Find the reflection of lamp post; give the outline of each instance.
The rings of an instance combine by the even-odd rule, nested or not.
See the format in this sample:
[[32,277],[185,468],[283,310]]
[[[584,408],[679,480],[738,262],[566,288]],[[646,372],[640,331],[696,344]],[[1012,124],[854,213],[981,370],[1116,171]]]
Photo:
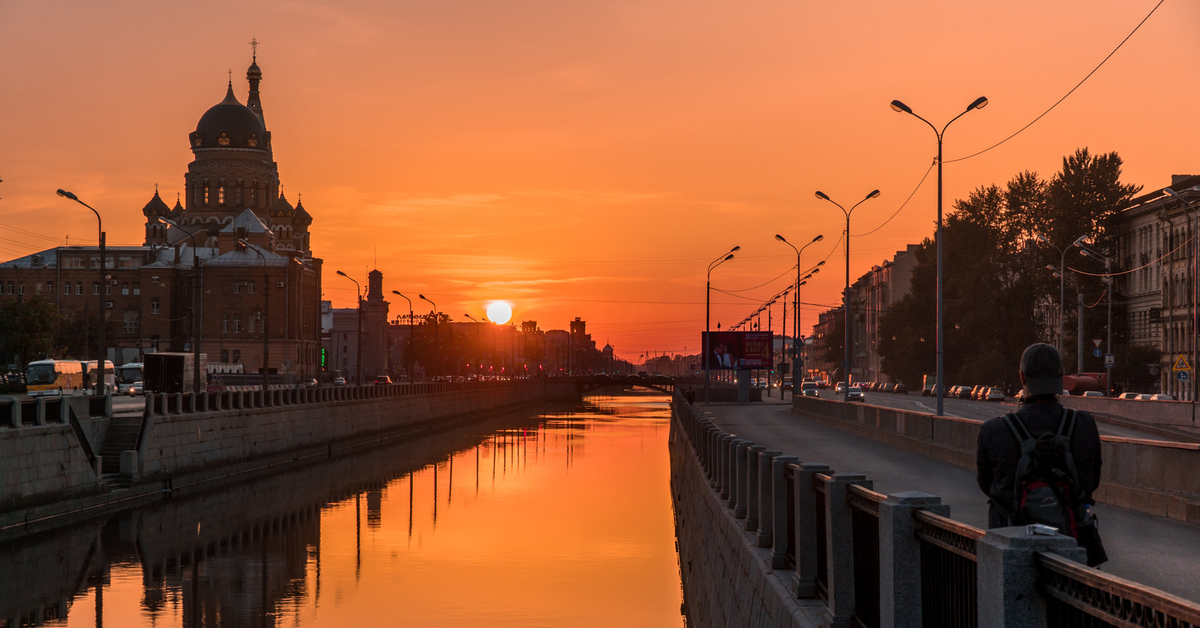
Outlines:
[[261,326],[261,330],[263,334],[263,361],[262,365],[263,375],[262,385],[264,406],[267,405],[267,393],[269,389],[269,371],[268,367],[269,345],[269,299],[270,279],[267,269],[267,261],[262,251],[257,247],[252,247],[246,240],[242,239],[237,242],[246,249],[251,250],[259,256],[263,263],[264,281],[264,288],[263,293],[264,303],[263,320]]
[[432,307],[431,314],[434,319],[434,334],[435,345],[434,360],[438,367],[438,376],[444,375],[444,368],[441,362],[438,335],[439,318],[436,303],[426,297],[422,294],[419,294],[419,298],[430,303]]
[[200,372],[201,339],[203,331],[203,284],[202,263],[198,255],[198,248],[195,237],[196,233],[183,227],[173,220],[158,216],[159,221],[168,226],[180,229],[188,235],[192,242],[193,264],[196,275],[196,280],[193,284],[194,301],[193,314],[193,354],[194,358],[193,381],[193,391],[200,393]]
[[890,105],[893,110],[909,114],[923,121],[933,129],[937,138],[938,148],[937,163],[938,171],[937,218],[937,287],[936,328],[937,416],[943,416],[944,370],[943,366],[944,346],[943,320],[944,316],[943,297],[944,290],[943,273],[943,217],[942,204],[943,182],[943,161],[942,154],[944,133],[950,124],[970,111],[982,108],[988,104],[987,98],[979,97],[970,104],[967,109],[951,120],[939,132],[934,125],[916,114],[906,105],[898,100],[893,100]]
[[849,272],[850,259],[849,254],[850,218],[853,210],[864,202],[880,195],[880,191],[876,189],[848,210],[820,191],[815,192],[817,198],[828,201],[837,206],[844,212],[846,219],[845,236],[843,240],[846,260],[845,271],[844,305],[845,311],[845,329],[844,366],[843,373],[846,383],[844,390],[844,401],[849,402],[849,390],[851,381],[850,374],[850,314],[849,299],[850,295]]
[[356,284],[357,292],[357,323],[356,346],[356,368],[355,379],[356,383],[361,385],[361,349],[362,303],[361,286],[358,282],[342,271],[338,270],[336,274],[348,279]]
[[407,369],[410,383],[414,382],[413,364],[411,355],[415,350],[414,342],[413,317],[412,303],[410,299],[397,291],[393,290],[392,293],[403,298],[409,303],[409,324],[410,336],[409,349],[406,353],[407,361]]
[[734,258],[733,253],[740,250],[740,246],[734,246],[727,254],[720,257],[709,264],[706,279],[706,324],[704,338],[704,356],[702,361],[705,371],[705,404],[709,403],[710,377],[709,360],[710,362],[710,344],[709,337],[710,313],[711,273],[716,267]]
[[[104,394],[105,389],[104,382],[105,365],[107,353],[105,345],[105,333],[106,311],[104,299],[104,290],[100,290],[98,301],[98,321],[99,325],[98,336],[98,342],[100,350],[97,362],[97,376],[95,394]],[[56,194],[74,201],[93,211],[97,218],[98,222],[99,252],[99,272],[102,279],[101,284],[105,283],[106,270],[105,251],[105,234],[102,227],[102,221],[98,211],[85,203],[71,192],[59,189]]]

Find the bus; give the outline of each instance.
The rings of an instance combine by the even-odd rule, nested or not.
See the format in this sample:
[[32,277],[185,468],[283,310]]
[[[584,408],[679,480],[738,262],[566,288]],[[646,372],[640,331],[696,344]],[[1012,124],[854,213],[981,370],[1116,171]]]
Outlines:
[[138,384],[137,388],[141,388],[140,384],[143,382],[142,362],[131,362],[115,368],[115,378],[118,394],[127,395],[131,396],[137,392],[134,385]]
[[[116,389],[115,368],[113,364],[110,360],[105,360],[104,385],[104,389],[106,393],[111,392]],[[85,388],[95,389],[95,385],[93,373],[97,370],[97,360],[90,360],[92,361],[82,362],[85,385]]]
[[61,395],[65,393],[69,393],[84,387],[84,380],[83,367],[79,360],[61,360],[47,359],[32,362],[28,365],[26,375],[26,385],[27,393],[31,396]]

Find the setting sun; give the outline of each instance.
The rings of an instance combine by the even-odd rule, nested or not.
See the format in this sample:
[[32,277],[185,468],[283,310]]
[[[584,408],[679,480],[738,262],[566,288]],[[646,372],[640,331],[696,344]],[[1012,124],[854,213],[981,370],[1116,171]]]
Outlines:
[[493,302],[487,306],[487,316],[489,320],[497,324],[506,324],[512,318],[512,309],[506,302]]

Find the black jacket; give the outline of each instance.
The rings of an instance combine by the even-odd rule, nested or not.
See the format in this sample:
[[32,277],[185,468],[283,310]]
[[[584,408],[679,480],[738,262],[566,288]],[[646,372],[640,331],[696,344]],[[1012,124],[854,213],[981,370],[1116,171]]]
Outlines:
[[[1020,444],[1000,416],[985,422],[980,428],[977,453],[977,480],[979,488],[989,497],[989,529],[1008,525],[1004,513],[1012,511],[1014,494],[1014,483],[1017,465],[1020,459]],[[1071,451],[1083,493],[1083,503],[1094,504],[1093,491],[1099,486],[1101,465],[1101,444],[1095,421],[1089,413],[1079,410],[1071,443]],[[1017,413],[1032,436],[1036,437],[1043,433],[1056,431],[1063,414],[1063,405],[1055,402],[1032,402],[1021,405]],[[1002,505],[1002,510],[996,507],[997,502]]]

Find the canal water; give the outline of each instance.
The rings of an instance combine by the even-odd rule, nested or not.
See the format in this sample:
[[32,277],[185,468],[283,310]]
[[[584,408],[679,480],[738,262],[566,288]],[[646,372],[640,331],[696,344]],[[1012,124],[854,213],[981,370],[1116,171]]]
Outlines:
[[501,416],[210,493],[168,500],[115,516],[0,547],[0,628],[34,625],[79,627],[392,626],[683,626],[682,599],[670,500],[668,451],[669,397],[635,393],[612,397],[592,397],[576,408]]

